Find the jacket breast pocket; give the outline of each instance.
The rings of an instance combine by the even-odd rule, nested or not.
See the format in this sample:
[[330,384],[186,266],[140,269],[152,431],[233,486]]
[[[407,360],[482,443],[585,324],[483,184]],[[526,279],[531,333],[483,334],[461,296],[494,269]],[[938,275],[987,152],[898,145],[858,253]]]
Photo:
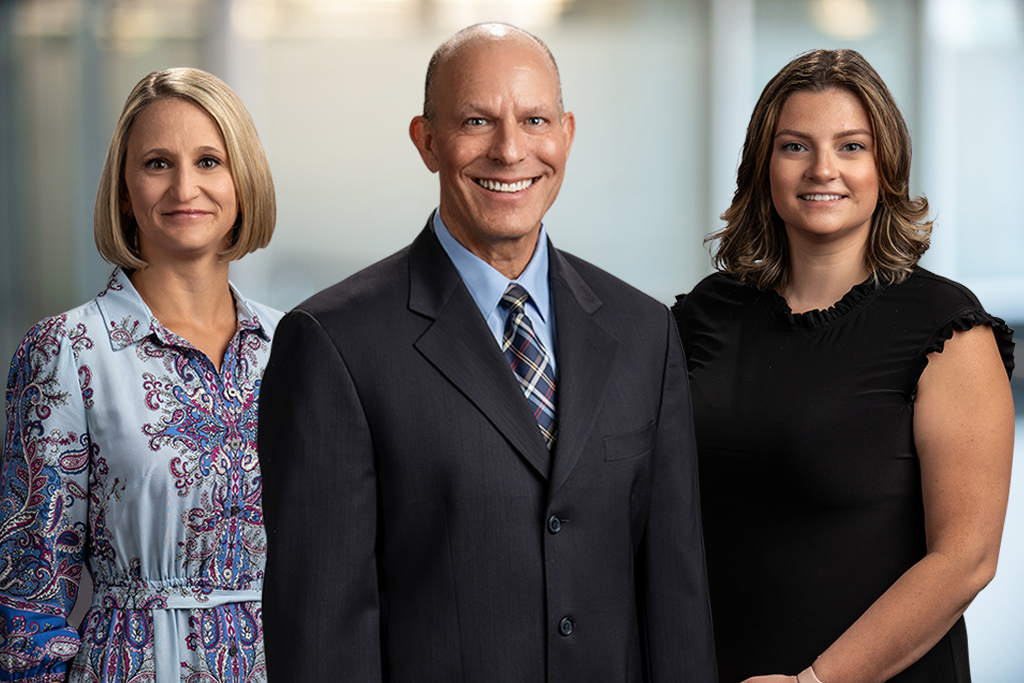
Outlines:
[[640,429],[622,434],[604,436],[605,458],[606,462],[620,461],[644,456],[653,451],[656,431],[656,422],[652,420],[649,424]]

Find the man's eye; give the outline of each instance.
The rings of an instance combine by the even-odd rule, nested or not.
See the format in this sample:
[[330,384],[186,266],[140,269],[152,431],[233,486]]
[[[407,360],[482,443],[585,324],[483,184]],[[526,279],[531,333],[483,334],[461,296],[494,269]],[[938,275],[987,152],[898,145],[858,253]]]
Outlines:
[[484,125],[485,121],[482,117],[472,117],[466,120],[466,125],[473,127],[478,127]]
[[538,126],[542,125],[545,121],[542,117],[538,117],[530,117],[526,119],[527,125],[534,126]]

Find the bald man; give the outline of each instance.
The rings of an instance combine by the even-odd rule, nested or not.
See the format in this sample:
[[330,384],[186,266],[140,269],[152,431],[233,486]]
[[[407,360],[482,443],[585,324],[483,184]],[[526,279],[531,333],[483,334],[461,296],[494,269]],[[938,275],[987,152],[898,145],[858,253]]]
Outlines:
[[557,66],[540,40],[512,26],[488,23],[460,31],[437,50],[428,67],[423,115],[413,118],[409,134],[427,168],[439,176],[440,204],[412,245],[301,304],[279,324],[261,393],[259,436],[269,550],[263,611],[269,680],[313,682],[471,683],[621,683],[716,680],[698,507],[696,467],[687,382],[679,340],[667,308],[610,275],[551,246],[542,219],[558,194],[575,131],[574,115],[563,110]]

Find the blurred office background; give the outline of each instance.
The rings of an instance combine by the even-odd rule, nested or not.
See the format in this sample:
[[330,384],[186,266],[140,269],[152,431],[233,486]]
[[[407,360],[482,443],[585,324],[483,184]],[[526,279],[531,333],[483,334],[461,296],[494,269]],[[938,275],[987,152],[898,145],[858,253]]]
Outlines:
[[[234,281],[247,296],[284,309],[412,241],[437,201],[437,186],[407,138],[408,122],[422,107],[422,78],[432,50],[453,31],[476,21],[506,20],[533,31],[547,42],[560,62],[566,106],[576,113],[578,130],[561,196],[545,220],[555,243],[624,278],[667,304],[711,271],[703,240],[731,199],[737,161],[749,113],[764,83],[794,55],[820,46],[857,48],[878,69],[904,110],[916,145],[912,191],[928,195],[937,225],[924,266],[969,285],[992,312],[1024,329],[1024,213],[1010,201],[1024,193],[1024,0],[5,0],[0,3],[0,360],[7,364],[23,334],[35,321],[85,302],[102,289],[112,267],[99,260],[92,241],[92,213],[98,179],[114,124],[131,87],[147,72],[184,64],[219,74],[238,92],[252,113],[271,162],[278,194],[278,226],[272,246],[232,266]],[[1016,473],[998,577],[967,612],[976,682],[1018,683],[1024,666],[1024,498]],[[1024,440],[1024,383],[1016,379],[1018,445]]]

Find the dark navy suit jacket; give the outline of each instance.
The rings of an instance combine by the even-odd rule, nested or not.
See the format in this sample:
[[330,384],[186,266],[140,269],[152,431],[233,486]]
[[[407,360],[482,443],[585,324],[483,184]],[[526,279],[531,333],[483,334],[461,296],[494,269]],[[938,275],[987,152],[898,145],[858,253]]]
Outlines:
[[550,277],[558,334],[557,445],[549,455],[527,401],[474,301],[428,225],[411,246],[302,303],[279,323],[260,395],[259,443],[269,548],[263,608],[269,681],[433,683],[563,683],[714,682],[716,677],[699,514],[695,449],[684,361],[674,322],[664,306],[601,270],[551,248]]

